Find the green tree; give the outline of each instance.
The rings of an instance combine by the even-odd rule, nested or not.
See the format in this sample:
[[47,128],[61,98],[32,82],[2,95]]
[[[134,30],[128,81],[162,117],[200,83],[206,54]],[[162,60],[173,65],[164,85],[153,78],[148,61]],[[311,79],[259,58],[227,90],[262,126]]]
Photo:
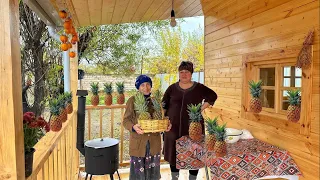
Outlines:
[[154,51],[153,54],[148,57],[144,66],[144,73],[153,74],[168,74],[164,78],[169,84],[173,82],[177,81],[177,69],[179,65],[182,60],[187,60],[193,62],[195,67],[195,71],[199,71],[203,70],[204,62],[203,29],[199,28],[199,29],[191,33],[184,33],[179,26],[178,29],[166,28],[159,32],[155,39],[156,39],[157,47],[158,51]]
[[[88,35],[91,39],[85,44],[79,45],[79,48],[82,50],[80,59],[84,60],[94,66],[94,69],[104,74],[130,74],[134,73],[136,69],[141,63],[141,58],[149,52],[147,46],[148,43],[144,43],[143,35],[147,32],[154,35],[158,31],[163,27],[168,25],[170,23],[167,21],[156,21],[152,22],[148,22],[127,24],[105,25],[96,27],[93,31],[91,30],[92,35]],[[89,32],[87,31],[93,27],[87,27],[83,28],[78,28],[79,32]],[[83,46],[84,48],[80,48]]]

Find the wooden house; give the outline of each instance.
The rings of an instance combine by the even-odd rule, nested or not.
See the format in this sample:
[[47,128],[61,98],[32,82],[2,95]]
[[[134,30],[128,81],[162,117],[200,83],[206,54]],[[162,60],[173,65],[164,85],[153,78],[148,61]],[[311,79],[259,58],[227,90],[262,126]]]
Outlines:
[[[204,15],[205,33],[205,84],[217,93],[219,97],[214,106],[205,112],[210,116],[217,116],[230,127],[249,130],[257,138],[284,149],[288,150],[304,175],[299,179],[314,180],[319,179],[319,82],[319,0],[175,0],[174,5],[177,18]],[[0,108],[0,179],[24,179],[24,160],[21,95],[21,68],[19,34],[19,19],[18,0],[0,0]],[[68,9],[71,14],[76,26],[82,26],[150,21],[170,18],[172,0],[24,0],[49,26],[61,26],[61,21],[58,16],[58,10]],[[75,147],[76,133],[76,122],[77,112],[73,111],[60,133],[49,133],[37,146],[34,165],[34,174],[28,179],[49,179],[54,176],[56,180],[63,175],[68,179],[77,179],[79,167],[79,153]],[[301,116],[297,123],[291,122],[286,119],[286,111],[287,103],[284,97],[286,91],[293,88],[300,88],[302,93]],[[251,113],[249,109],[250,95],[248,89],[248,81],[262,79],[266,82],[262,87],[263,111],[258,114]],[[310,67],[299,69],[295,68],[297,58],[307,35],[310,30],[314,30],[314,39],[312,45],[312,63]],[[72,92],[77,89],[77,58],[72,58],[70,67]],[[76,98],[74,98],[75,111],[77,106]]]

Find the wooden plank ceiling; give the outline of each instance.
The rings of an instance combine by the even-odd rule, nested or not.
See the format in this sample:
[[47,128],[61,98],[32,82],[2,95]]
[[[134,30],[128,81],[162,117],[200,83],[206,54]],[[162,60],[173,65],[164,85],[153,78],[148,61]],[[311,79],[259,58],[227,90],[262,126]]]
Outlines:
[[[71,13],[73,19],[77,26],[86,26],[95,25],[112,24],[127,23],[134,22],[151,21],[169,19],[172,5],[172,0],[50,0],[50,1],[57,11],[66,10]],[[174,0],[174,7],[176,18],[199,16],[203,15],[202,7],[200,0]]]

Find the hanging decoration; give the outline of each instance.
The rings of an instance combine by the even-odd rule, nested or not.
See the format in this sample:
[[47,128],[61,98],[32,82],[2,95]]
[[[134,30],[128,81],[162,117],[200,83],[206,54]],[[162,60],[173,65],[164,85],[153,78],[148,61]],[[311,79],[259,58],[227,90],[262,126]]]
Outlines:
[[312,60],[312,47],[314,35],[314,29],[310,31],[309,32],[303,44],[303,46],[297,58],[296,66],[299,68],[309,68],[311,64]]
[[[64,20],[63,26],[64,28],[64,34],[60,36],[60,39],[62,43],[60,47],[61,47],[61,50],[66,51],[67,51],[72,48],[72,44],[76,44],[79,40],[78,35],[74,26],[71,18],[65,10],[63,10],[59,12],[59,15],[62,20]],[[73,59],[76,55],[76,53],[72,51],[72,52],[69,53],[69,57]]]
[[172,5],[171,18],[170,23],[171,27],[175,27],[177,23],[175,19],[175,14],[174,10],[173,5],[174,0],[172,0]]

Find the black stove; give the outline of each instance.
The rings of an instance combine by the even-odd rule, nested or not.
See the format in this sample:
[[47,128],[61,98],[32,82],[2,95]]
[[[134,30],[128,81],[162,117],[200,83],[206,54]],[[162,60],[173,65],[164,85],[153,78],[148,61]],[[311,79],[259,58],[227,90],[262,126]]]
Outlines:
[[113,175],[116,171],[120,180],[120,176],[118,172],[119,164],[119,140],[111,138],[101,138],[90,140],[84,143],[84,136],[85,114],[85,108],[86,96],[89,93],[85,90],[78,90],[77,93],[78,98],[77,127],[77,148],[85,157],[85,169],[86,173],[86,180],[90,174],[90,180],[91,180],[93,175],[104,175],[109,174],[111,180],[113,180]]

